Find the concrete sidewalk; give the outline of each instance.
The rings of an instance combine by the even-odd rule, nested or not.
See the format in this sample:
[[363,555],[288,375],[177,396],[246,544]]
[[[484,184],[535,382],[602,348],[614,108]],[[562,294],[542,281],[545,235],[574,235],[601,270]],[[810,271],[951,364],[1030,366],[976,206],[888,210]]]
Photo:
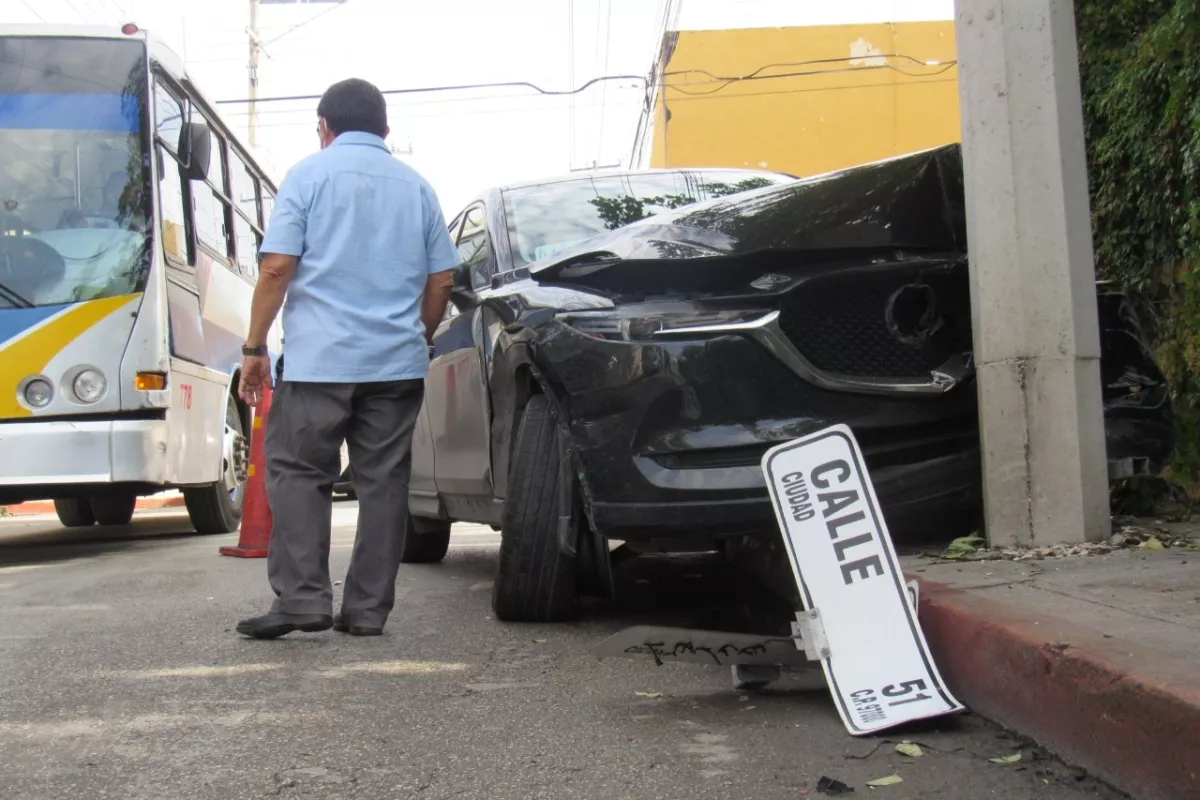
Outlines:
[[1178,546],[1164,550],[1122,549],[1103,555],[1024,561],[944,561],[909,555],[902,560],[908,575],[921,581],[921,623],[941,673],[958,697],[973,710],[1024,734],[1141,800],[1193,800],[1200,797],[1200,553]]

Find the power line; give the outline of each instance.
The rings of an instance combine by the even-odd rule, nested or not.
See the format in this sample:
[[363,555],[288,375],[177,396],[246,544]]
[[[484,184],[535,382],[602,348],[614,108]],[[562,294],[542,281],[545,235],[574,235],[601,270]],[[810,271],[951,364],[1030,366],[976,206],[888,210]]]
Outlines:
[[[574,10],[574,0],[567,0],[568,30],[568,84],[575,84],[575,51],[574,47],[575,37]],[[568,98],[569,108],[569,122],[568,126],[569,144],[569,161],[573,166],[575,158],[576,130],[575,103],[575,95],[573,94]]]
[[[605,105],[607,97],[607,84],[602,84],[602,91],[597,141],[596,164],[600,161],[603,154],[603,139],[605,123]],[[602,71],[606,73],[609,66],[612,14],[612,0],[607,0],[605,17],[606,17],[604,44],[604,57]],[[599,42],[600,14],[600,7],[604,0],[598,0],[597,13],[597,39]]]
[[332,12],[340,8],[345,4],[345,0],[340,0],[340,2],[325,9],[302,22],[289,28],[284,32],[261,45],[265,47],[272,44]]
[[32,6],[28,0],[19,0],[34,16],[38,18],[41,22],[46,23],[45,18]]
[[[413,94],[476,89],[507,88],[528,88],[540,95],[551,96],[566,96],[578,94],[597,84],[610,81],[646,81],[643,75],[611,75],[593,78],[577,88],[569,90],[548,90],[528,81],[495,82],[384,90],[382,94],[389,95]],[[280,96],[255,99],[257,103],[320,100],[321,94],[303,95]],[[251,101],[248,99],[226,99],[214,101],[218,104],[243,104]]]
[[[826,74],[832,74],[881,69],[890,69],[912,77],[925,77],[923,74],[906,72],[890,64],[857,66],[839,69],[815,70],[783,73],[761,74],[767,69],[783,67],[846,62],[860,60],[859,56],[839,58],[767,64],[744,76],[720,76],[701,69],[681,70],[661,73],[664,78],[690,74],[699,74],[708,77],[708,81],[691,84],[717,83],[721,84],[713,93],[737,82],[779,79]],[[383,90],[383,95],[403,95],[479,89],[525,88],[544,96],[568,96],[577,95],[596,85],[614,81],[638,81],[648,84],[648,78],[640,75],[624,74],[600,76],[589,80],[574,89],[562,90],[548,90],[528,81],[491,82]],[[927,62],[904,55],[878,55],[870,58],[901,58],[921,65],[943,67],[938,72],[928,73],[930,77],[938,75],[954,67],[958,61]],[[312,101],[321,99],[322,94],[307,94],[256,98],[256,103]],[[214,102],[223,105],[250,103],[251,99],[223,99]],[[668,88],[684,91],[676,85],[664,84]]]
[[[423,100],[403,100],[403,107],[419,106],[437,106],[449,104],[516,100],[520,99],[532,101],[537,101],[541,97],[537,95],[479,95],[463,97]],[[299,107],[270,109],[258,112],[259,116],[266,115],[311,114],[314,109],[309,105]],[[244,109],[236,109],[223,111],[225,116],[230,117],[247,116],[250,112]],[[393,99],[387,104],[390,110],[400,108],[400,100]],[[640,87],[629,86],[625,87],[618,87],[613,91],[626,90],[640,90]],[[512,106],[512,110],[521,110],[530,107],[526,106]],[[594,104],[587,107],[600,107]]]
[[[560,108],[546,108],[507,107],[503,108],[461,110],[454,113],[453,116],[470,116],[500,114],[508,114],[516,112],[529,115],[561,112]],[[311,118],[302,120],[273,121],[257,125],[258,129],[309,126],[313,125]],[[444,118],[448,115],[444,112],[433,112],[429,113],[402,115],[401,120]],[[626,105],[631,108],[640,101],[635,100],[620,104],[616,103],[610,104],[615,106]],[[599,108],[598,104],[582,104],[580,108]]]
[[[912,77],[936,77],[954,68],[957,61],[947,62],[939,71],[923,74],[910,73],[890,64],[870,65],[833,69],[814,70],[735,78],[715,78],[704,83],[717,83],[715,87],[707,91],[690,91],[677,85],[665,84],[665,88],[671,89],[684,95],[704,96],[718,93],[734,83],[773,79],[849,73],[854,72],[887,69]],[[705,72],[702,70],[689,70],[686,72]]]

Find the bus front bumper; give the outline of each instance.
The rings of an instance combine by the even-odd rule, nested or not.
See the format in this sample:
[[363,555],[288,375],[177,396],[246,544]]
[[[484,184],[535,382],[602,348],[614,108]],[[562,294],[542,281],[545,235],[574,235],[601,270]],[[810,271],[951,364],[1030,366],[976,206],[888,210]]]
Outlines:
[[48,499],[71,494],[60,491],[91,484],[132,483],[159,485],[167,483],[170,471],[168,456],[168,426],[166,420],[89,420],[85,421],[40,421],[0,424],[0,498],[18,497],[23,500]]

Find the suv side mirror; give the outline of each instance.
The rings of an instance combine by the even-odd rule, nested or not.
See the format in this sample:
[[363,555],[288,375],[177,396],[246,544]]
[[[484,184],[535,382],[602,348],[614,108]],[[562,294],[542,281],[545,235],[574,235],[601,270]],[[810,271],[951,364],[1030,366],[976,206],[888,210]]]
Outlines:
[[481,301],[472,285],[471,272],[470,267],[464,263],[454,269],[454,283],[451,292],[450,300],[461,313],[479,306]]
[[183,125],[180,132],[180,138],[178,150],[185,168],[186,177],[193,181],[207,180],[211,156],[212,137],[211,132],[207,125],[200,123],[188,122]]

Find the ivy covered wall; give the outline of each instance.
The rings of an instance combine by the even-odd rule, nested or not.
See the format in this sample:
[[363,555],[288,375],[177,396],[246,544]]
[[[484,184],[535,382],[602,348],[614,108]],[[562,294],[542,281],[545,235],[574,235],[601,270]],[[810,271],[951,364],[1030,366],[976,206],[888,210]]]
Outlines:
[[1155,321],[1159,361],[1171,382],[1178,421],[1178,457],[1172,471],[1178,481],[1193,485],[1200,480],[1200,0],[1076,0],[1098,275],[1114,281],[1140,300]]

